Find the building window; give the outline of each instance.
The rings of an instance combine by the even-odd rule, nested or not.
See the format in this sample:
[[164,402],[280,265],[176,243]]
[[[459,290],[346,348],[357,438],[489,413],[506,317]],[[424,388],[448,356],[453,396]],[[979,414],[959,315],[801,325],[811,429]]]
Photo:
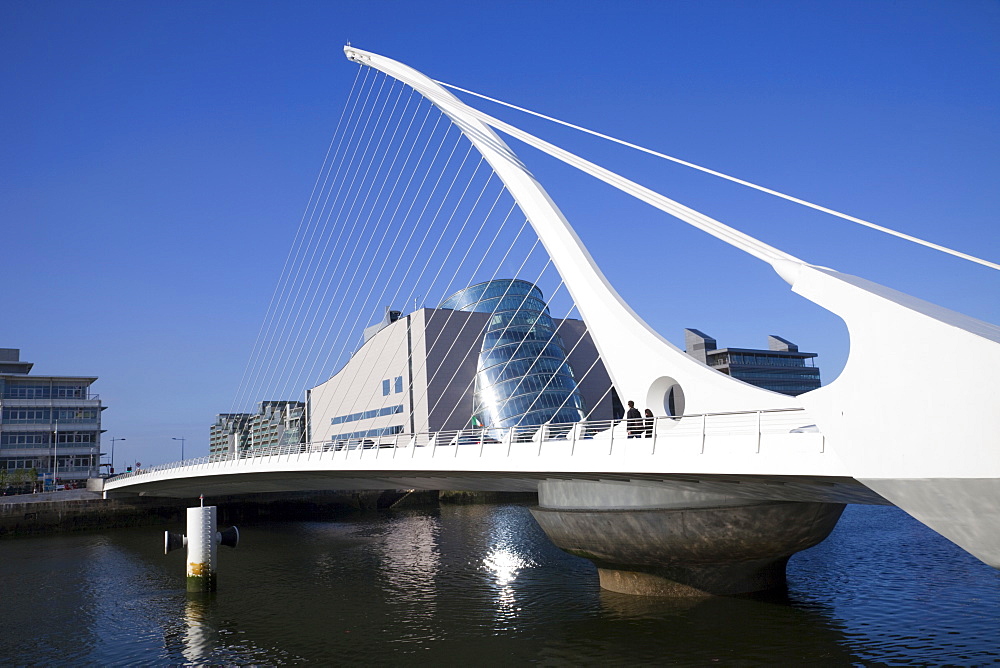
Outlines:
[[390,379],[386,379],[382,381],[382,395],[387,397],[390,393]]
[[403,412],[403,405],[396,405],[382,408],[365,411],[331,418],[331,424],[335,425],[348,422],[352,422],[364,419],[370,419],[383,416],[401,413]]
[[85,385],[59,385],[51,386],[47,383],[27,382],[22,383],[10,382],[4,390],[4,398],[40,399],[57,398],[87,398]]
[[62,422],[87,422],[96,421],[98,413],[95,409],[62,409],[56,411],[58,420]]
[[51,413],[48,409],[35,409],[3,408],[2,421],[14,424],[45,423],[49,422]]
[[15,469],[24,469],[39,468],[39,461],[30,459],[13,459],[9,460],[0,460],[0,468]]
[[49,447],[51,434],[48,432],[38,432],[30,433],[6,433],[0,434],[0,445],[16,445],[32,447]]
[[332,443],[342,442],[347,440],[363,438],[375,438],[403,433],[403,425],[392,426],[342,434],[331,435],[328,440]]
[[395,393],[402,393],[403,389],[403,377],[398,375],[395,379]]
[[93,443],[93,434],[91,433],[67,432],[69,433],[60,432],[58,435],[58,443]]

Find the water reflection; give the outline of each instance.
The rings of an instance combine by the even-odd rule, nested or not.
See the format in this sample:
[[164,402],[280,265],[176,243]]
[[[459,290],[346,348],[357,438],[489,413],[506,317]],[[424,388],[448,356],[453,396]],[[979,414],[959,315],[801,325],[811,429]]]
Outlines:
[[533,564],[511,550],[509,546],[496,546],[483,560],[483,566],[494,575],[496,584],[502,588],[509,588],[508,585],[513,582],[519,570]]
[[492,576],[495,593],[494,605],[495,613],[494,628],[498,630],[516,629],[521,608],[518,604],[517,593],[514,584],[520,571],[538,566],[527,555],[523,539],[518,541],[524,523],[511,513],[493,512],[491,518],[488,540],[491,544],[481,566]]
[[[408,514],[391,518],[381,531],[381,538],[376,544],[380,554],[379,572],[383,585],[393,601],[392,605],[402,607],[401,614],[414,628],[418,626],[426,631],[433,626],[430,622],[434,617],[437,606],[437,579],[441,562],[437,538],[440,527],[439,518],[420,514]],[[424,620],[424,624],[416,623],[418,619]]]
[[496,620],[497,628],[511,628],[514,624],[521,609],[517,606],[515,590],[512,584],[521,569],[533,566],[532,562],[526,560],[508,546],[496,546],[483,560],[483,567],[493,575],[497,591],[495,600]]
[[680,601],[630,596],[599,590],[594,565],[555,549],[522,506],[448,506],[439,510],[369,514],[329,521],[246,526],[239,549],[221,554],[217,595],[186,595],[182,554],[162,555],[162,528],[0,540],[1,654],[6,665],[103,664],[274,665],[288,663],[354,665],[457,664],[705,664],[752,665],[993,664],[1000,661],[1000,575],[893,509],[849,508],[830,540],[792,559],[787,597],[769,600],[721,598]]
[[182,639],[183,647],[182,654],[188,662],[200,664],[208,661],[214,648],[218,643],[218,635],[216,631],[207,621],[207,611],[206,598],[212,595],[196,594],[190,594],[185,602],[184,618],[185,628]]
[[899,664],[920,656],[924,664],[979,665],[1000,663],[1000,571],[992,569],[896,508],[849,506],[830,539],[794,558],[789,567],[789,595],[796,606],[821,604],[833,625],[843,633],[844,641],[864,662],[881,661]]

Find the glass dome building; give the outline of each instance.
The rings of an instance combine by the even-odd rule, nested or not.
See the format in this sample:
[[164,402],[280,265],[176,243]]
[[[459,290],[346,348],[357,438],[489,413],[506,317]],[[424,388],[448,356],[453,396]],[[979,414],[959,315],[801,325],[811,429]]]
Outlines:
[[585,408],[579,388],[567,360],[567,355],[540,290],[532,282],[516,279],[497,279],[465,288],[443,301],[439,308],[492,314],[488,321],[482,342],[476,376],[472,425],[476,427],[503,428],[580,421],[585,417]]

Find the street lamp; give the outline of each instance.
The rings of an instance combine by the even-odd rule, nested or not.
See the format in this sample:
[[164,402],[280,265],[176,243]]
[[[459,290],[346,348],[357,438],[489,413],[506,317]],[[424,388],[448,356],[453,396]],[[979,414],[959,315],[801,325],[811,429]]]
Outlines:
[[111,439],[112,446],[111,453],[111,458],[110,473],[114,473],[114,452],[115,442],[118,440],[124,441],[127,438],[118,438],[116,437]]
[[58,418],[54,418],[54,424],[53,451],[52,473],[53,491],[56,491],[58,468]]
[[186,439],[182,437],[172,437],[172,440],[177,440],[181,441],[181,461],[185,460],[184,459],[184,444]]

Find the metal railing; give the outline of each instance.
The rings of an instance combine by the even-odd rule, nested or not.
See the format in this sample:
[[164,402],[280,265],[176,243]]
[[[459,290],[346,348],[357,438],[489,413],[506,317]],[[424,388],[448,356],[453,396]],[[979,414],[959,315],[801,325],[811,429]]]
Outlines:
[[0,398],[6,400],[36,400],[51,401],[74,400],[83,400],[100,401],[100,394],[79,394],[69,395],[47,394],[27,396],[20,396],[30,394],[13,390],[7,390]]
[[680,438],[700,441],[700,452],[704,454],[707,439],[717,436],[756,436],[756,452],[760,452],[762,438],[769,435],[816,431],[814,425],[804,424],[805,409],[772,409],[756,411],[691,414],[673,416],[550,424],[502,429],[481,428],[407,434],[403,433],[379,437],[342,439],[334,437],[321,441],[268,446],[243,450],[238,453],[216,454],[157,465],[112,476],[108,480],[121,480],[143,474],[185,467],[286,456],[319,454],[335,458],[340,453],[350,457],[365,458],[368,451],[378,458],[383,451],[391,450],[390,457],[405,456],[415,457],[418,451],[435,458],[439,453],[456,458],[460,450],[467,456],[470,447],[478,450],[478,457],[488,448],[492,451],[505,448],[508,455],[515,446],[523,450],[523,444],[537,443],[539,456],[546,444],[570,444],[569,456],[576,454],[578,444],[592,444],[607,441],[608,454],[614,454],[616,444],[632,443],[648,445],[650,454],[656,454],[658,445]]

